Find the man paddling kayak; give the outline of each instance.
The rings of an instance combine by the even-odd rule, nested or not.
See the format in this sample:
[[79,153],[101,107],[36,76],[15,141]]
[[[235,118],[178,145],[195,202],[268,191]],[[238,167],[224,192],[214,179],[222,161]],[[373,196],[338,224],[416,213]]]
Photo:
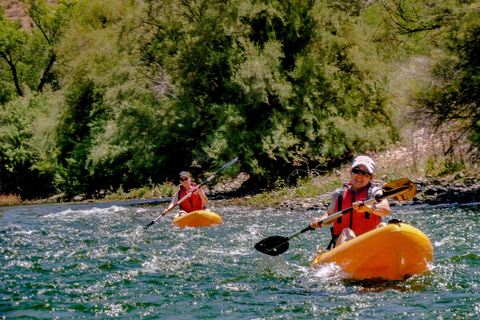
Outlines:
[[363,205],[364,201],[373,198],[378,194],[383,194],[382,189],[371,183],[375,176],[374,174],[375,164],[373,160],[367,156],[357,156],[350,169],[351,182],[334,191],[331,203],[324,215],[320,218],[313,218],[310,224],[311,228],[318,228],[322,226],[321,221],[334,213],[350,207],[354,208],[352,212],[344,215],[333,221],[332,236],[332,240],[329,245],[328,250],[333,245],[337,246],[362,234],[386,224],[381,221],[381,217],[390,215],[390,207],[387,198],[378,203],[369,205]]
[[190,174],[186,171],[182,171],[179,175],[181,184],[179,192],[176,193],[169,206],[166,211],[168,211],[176,205],[178,201],[184,197],[190,192],[193,187],[197,189],[184,201],[179,204],[181,209],[179,213],[180,215],[194,211],[205,210],[205,205],[208,204],[208,199],[204,193],[201,189],[196,187],[196,184],[192,183]]

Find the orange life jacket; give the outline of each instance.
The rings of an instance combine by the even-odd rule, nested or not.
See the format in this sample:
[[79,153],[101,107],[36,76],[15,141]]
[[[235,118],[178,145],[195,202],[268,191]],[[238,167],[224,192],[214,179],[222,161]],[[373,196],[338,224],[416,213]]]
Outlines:
[[[357,236],[363,234],[376,228],[376,227],[381,221],[381,217],[367,212],[362,212],[352,211],[352,212],[345,214],[334,221],[333,232],[333,236],[339,236],[344,228],[349,228],[354,231]],[[354,201],[365,201],[372,198],[372,190],[374,186],[371,184],[361,189],[359,193],[355,194],[354,193],[351,187],[352,183],[351,182],[344,188],[343,193],[338,198],[336,204],[336,210],[337,212],[351,207]]]
[[[203,203],[200,197],[198,190],[196,190],[185,200],[181,203],[179,205],[182,210],[188,213],[193,211],[202,210],[205,208]],[[188,194],[188,190],[187,192],[182,185],[178,195],[178,200],[182,199],[184,197]],[[191,187],[195,187],[195,183],[194,185],[192,182]]]

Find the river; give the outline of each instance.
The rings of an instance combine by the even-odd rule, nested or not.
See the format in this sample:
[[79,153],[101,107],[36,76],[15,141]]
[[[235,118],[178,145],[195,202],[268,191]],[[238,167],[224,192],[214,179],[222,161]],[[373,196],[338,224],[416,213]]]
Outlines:
[[211,227],[179,229],[170,226],[173,213],[168,214],[147,230],[142,228],[163,211],[167,204],[146,205],[141,203],[53,204],[31,205],[0,208],[0,257],[1,280],[0,319],[208,319],[377,319],[478,319],[480,315],[480,290],[479,205],[420,206],[398,207],[392,209],[392,216],[420,229],[431,239],[435,251],[434,268],[424,274],[413,276],[405,281],[374,284],[345,282],[334,267],[314,269],[309,266],[318,245],[326,246],[330,238],[327,228],[304,233],[290,241],[290,250],[278,257],[265,257],[252,247],[257,241],[272,235],[287,236],[306,227],[312,217],[320,215],[314,211],[259,210],[246,207],[224,206],[221,202],[211,201],[211,209],[223,217],[223,225]]

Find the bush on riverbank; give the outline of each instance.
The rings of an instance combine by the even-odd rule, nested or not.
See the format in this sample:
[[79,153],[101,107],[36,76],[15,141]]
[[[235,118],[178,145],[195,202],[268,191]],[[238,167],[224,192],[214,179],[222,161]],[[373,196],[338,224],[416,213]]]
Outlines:
[[9,195],[0,195],[0,206],[10,206],[23,204],[20,196],[11,194]]

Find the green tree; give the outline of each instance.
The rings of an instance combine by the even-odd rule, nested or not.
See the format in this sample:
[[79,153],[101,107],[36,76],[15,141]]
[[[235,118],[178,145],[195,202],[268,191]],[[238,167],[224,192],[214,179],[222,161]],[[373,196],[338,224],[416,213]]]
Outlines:
[[146,21],[154,34],[144,42],[143,58],[147,69],[153,74],[158,74],[166,81],[168,90],[158,96],[164,117],[161,121],[169,134],[162,137],[157,147],[157,154],[166,154],[164,165],[173,170],[171,175],[182,168],[194,166],[197,172],[205,171],[205,167],[214,167],[232,156],[224,148],[220,154],[205,153],[205,149],[214,136],[221,134],[216,130],[225,120],[225,116],[228,111],[227,105],[231,105],[238,101],[235,84],[230,81],[237,66],[243,59],[241,45],[245,27],[238,20],[240,1],[168,1],[160,2],[150,1]]
[[56,108],[45,107],[56,103],[48,100],[47,95],[40,95],[27,99],[17,99],[0,106],[0,193],[12,193],[20,195],[24,198],[29,199],[44,197],[56,192],[53,186],[52,181],[54,172],[51,168],[55,150],[52,133],[56,123],[57,114],[50,112]]
[[[58,89],[58,82],[54,72],[54,66],[56,61],[55,46],[61,37],[64,28],[69,20],[69,12],[75,4],[75,0],[60,1],[55,5],[46,4],[46,0],[25,0],[28,8],[26,12],[33,23],[31,29],[22,28],[20,24],[5,17],[3,7],[0,10],[0,66],[5,65],[0,69],[2,86],[6,87],[0,97],[0,101],[8,101],[17,95],[24,96],[27,88],[34,92],[42,92],[47,84],[52,84],[54,89]],[[14,93],[9,88],[15,87]]]
[[11,99],[13,93],[8,88],[13,88],[18,96],[23,96],[24,92],[22,86],[22,82],[20,78],[20,70],[19,63],[22,61],[24,48],[28,40],[29,36],[27,32],[21,29],[20,23],[12,21],[5,17],[4,14],[3,7],[0,7],[0,63],[6,67],[0,67],[1,77],[2,95],[0,98],[0,102],[5,102]]
[[75,5],[76,0],[61,0],[55,5],[46,3],[46,0],[24,0],[28,7],[27,13],[33,24],[31,41],[28,47],[29,54],[25,62],[33,72],[29,76],[30,78],[28,82],[33,90],[38,92],[42,92],[46,84],[53,84],[55,88],[58,88],[57,79],[53,69],[56,62],[55,46],[59,41],[65,28],[69,22],[70,16],[70,12]]
[[150,124],[149,119],[142,117],[149,114],[153,98],[153,92],[147,88],[147,84],[138,63],[138,47],[136,43],[141,29],[137,20],[142,16],[139,3],[124,0],[112,1],[91,1],[81,2],[72,13],[72,20],[61,42],[57,47],[58,72],[61,77],[66,98],[66,106],[57,129],[58,162],[56,185],[70,195],[77,193],[94,195],[98,190],[123,185],[124,189],[148,183],[148,179],[155,174],[149,170],[155,167],[156,162],[150,162],[153,152],[149,146],[157,141],[160,137],[147,134],[157,123]]

